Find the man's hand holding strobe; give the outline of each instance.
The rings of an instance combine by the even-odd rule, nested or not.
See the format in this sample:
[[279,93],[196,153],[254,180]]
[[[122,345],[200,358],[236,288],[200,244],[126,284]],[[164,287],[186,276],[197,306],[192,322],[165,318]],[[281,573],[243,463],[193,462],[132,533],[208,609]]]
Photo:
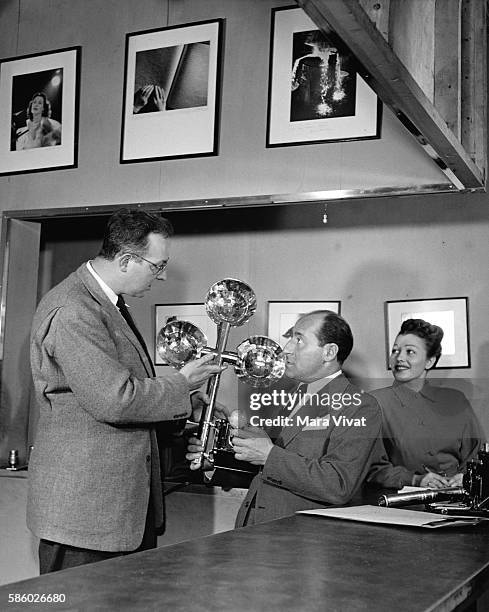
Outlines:
[[212,363],[214,357],[213,353],[187,363],[180,369],[180,373],[186,377],[191,391],[197,389],[212,376],[217,374],[225,370],[227,366],[225,365],[220,366]]

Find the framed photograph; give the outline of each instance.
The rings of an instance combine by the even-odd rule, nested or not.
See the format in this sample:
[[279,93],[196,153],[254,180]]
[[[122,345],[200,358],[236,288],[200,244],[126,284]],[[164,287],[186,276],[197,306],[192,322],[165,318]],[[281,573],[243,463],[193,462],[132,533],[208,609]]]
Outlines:
[[457,297],[455,298],[441,298],[386,302],[386,315],[387,369],[389,369],[389,355],[393,344],[403,321],[413,318],[418,318],[439,326],[443,329],[444,334],[442,342],[442,355],[436,367],[437,369],[450,368],[470,368],[469,328],[468,323],[468,297]]
[[297,320],[301,316],[309,312],[317,310],[330,310],[340,315],[341,305],[341,301],[310,301],[306,302],[298,301],[268,301],[268,331],[267,335],[272,339],[284,347],[291,335],[291,331]]
[[191,322],[199,328],[205,335],[208,341],[208,346],[215,347],[217,340],[217,325],[209,318],[204,304],[186,304],[178,303],[174,304],[155,305],[155,352],[154,363],[157,365],[165,365],[166,361],[159,356],[156,350],[156,340],[159,332],[163,326],[172,321],[178,320]]
[[0,60],[0,175],[32,172],[77,167],[79,84],[81,53],[80,46],[38,54]]
[[272,147],[338,141],[379,138],[382,106],[377,96],[358,72],[355,58],[333,30],[323,34],[300,7],[284,7],[272,10],[272,19],[266,147]]
[[218,124],[219,120],[223,19],[174,26],[126,35],[125,69],[120,162],[124,163],[190,157],[218,155]]

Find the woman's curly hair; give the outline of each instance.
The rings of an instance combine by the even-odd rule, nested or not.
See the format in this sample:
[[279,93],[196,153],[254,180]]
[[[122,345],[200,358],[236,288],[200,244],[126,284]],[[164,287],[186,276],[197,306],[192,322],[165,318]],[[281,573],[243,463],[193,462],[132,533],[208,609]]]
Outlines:
[[436,360],[433,366],[435,368],[442,353],[441,343],[444,333],[441,327],[430,323],[421,319],[407,319],[402,324],[399,334],[402,335],[413,334],[420,338],[424,341],[428,359],[435,356]]

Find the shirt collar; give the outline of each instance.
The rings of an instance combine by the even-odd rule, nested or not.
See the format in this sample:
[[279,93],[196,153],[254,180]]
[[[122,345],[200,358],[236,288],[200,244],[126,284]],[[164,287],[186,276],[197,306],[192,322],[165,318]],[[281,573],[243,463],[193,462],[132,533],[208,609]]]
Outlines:
[[342,370],[340,369],[334,373],[325,377],[307,384],[307,393],[315,394],[326,385],[336,378],[342,374]]
[[401,383],[394,382],[393,387],[394,391],[400,400],[404,403],[408,403],[420,395],[429,400],[435,403],[436,399],[436,391],[434,387],[427,382],[425,382],[421,390],[417,392],[412,389],[405,384]]
[[113,304],[116,305],[118,297],[117,295],[103,280],[95,271],[92,265],[90,260],[86,264],[88,270],[100,286],[102,290]]

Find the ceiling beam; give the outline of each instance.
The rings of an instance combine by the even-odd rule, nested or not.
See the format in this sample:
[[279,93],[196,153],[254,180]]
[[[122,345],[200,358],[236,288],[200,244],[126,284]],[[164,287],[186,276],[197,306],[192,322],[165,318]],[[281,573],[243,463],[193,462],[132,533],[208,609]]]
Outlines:
[[486,2],[478,0],[462,0],[461,63],[462,67],[461,92],[461,142],[465,149],[480,167],[486,167],[487,153],[487,42],[486,19]]
[[355,56],[366,73],[362,75],[381,99],[397,116],[415,137],[458,189],[483,190],[485,186],[483,173],[470,157],[430,101],[369,18],[358,0],[296,0],[318,27],[326,33],[331,28],[335,31]]

